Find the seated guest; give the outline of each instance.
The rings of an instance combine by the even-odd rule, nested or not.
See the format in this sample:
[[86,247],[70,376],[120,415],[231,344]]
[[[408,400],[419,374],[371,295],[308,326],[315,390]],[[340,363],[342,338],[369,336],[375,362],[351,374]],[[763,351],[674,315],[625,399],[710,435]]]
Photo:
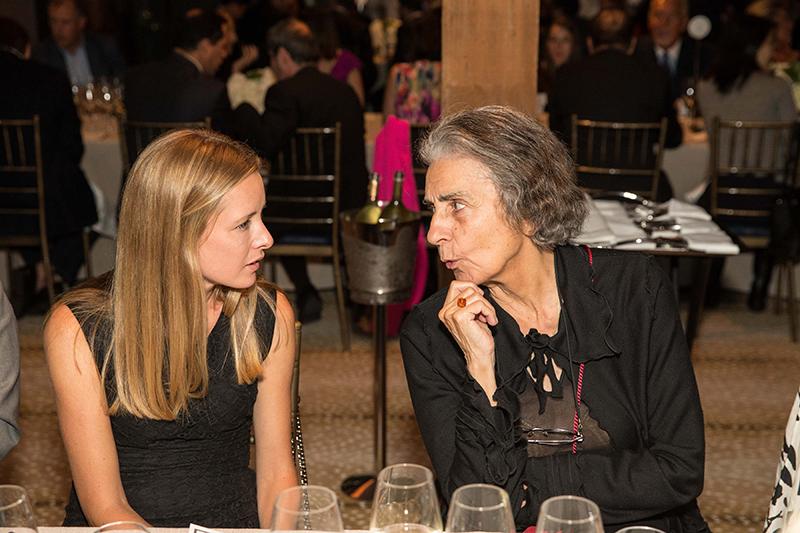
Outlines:
[[[266,198],[257,155],[245,146],[210,130],[177,130],[158,138],[143,151],[131,170],[120,216],[115,269],[69,292],[55,305],[45,323],[44,349],[54,390],[59,421],[73,479],[64,525],[87,527],[125,519],[163,527],[187,527],[191,521],[214,527],[269,528],[274,499],[282,489],[298,484],[290,447],[290,392],[295,345],[293,313],[286,297],[258,277],[260,261],[274,241],[260,219]],[[255,435],[255,473],[249,468],[251,427]]]
[[599,505],[607,532],[631,525],[645,525],[672,532],[709,531],[695,501],[702,491],[704,470],[704,427],[698,391],[671,283],[651,256],[574,247],[567,243],[578,234],[587,210],[568,153],[558,139],[531,118],[509,108],[496,106],[470,110],[443,118],[424,141],[420,151],[428,166],[425,199],[434,211],[427,237],[456,280],[414,309],[401,330],[401,348],[415,414],[444,499],[449,500],[456,488],[469,483],[489,483],[508,490],[518,530],[535,525],[540,504],[549,497],[566,494],[585,496]]
[[404,22],[398,32],[398,43],[396,57],[399,61],[392,66],[389,72],[384,96],[383,109],[384,116],[394,115],[413,124],[427,124],[437,121],[441,113],[441,95],[442,73],[441,50],[441,6]]
[[[697,97],[700,110],[705,119],[706,126],[710,127],[713,119],[774,122],[784,122],[796,120],[797,112],[790,83],[773,75],[768,68],[768,62],[772,52],[771,39],[772,24],[768,19],[747,15],[738,20],[727,23],[721,36],[717,55],[707,78],[701,81],[698,87]],[[747,303],[751,310],[760,311],[765,309],[774,260],[766,250],[754,251],[753,280]],[[711,294],[717,294],[722,264],[720,259],[714,267],[718,274],[711,277]],[[722,142],[721,161],[728,161],[727,143]],[[762,154],[772,154],[771,147],[762,147]],[[700,201],[707,204],[709,191]],[[750,145],[753,150],[758,148],[756,141]],[[748,157],[756,157],[751,153]]]
[[213,128],[224,132],[233,132],[232,112],[224,82],[214,78],[215,73],[230,52],[233,42],[227,21],[218,14],[210,11],[196,10],[179,25],[175,49],[165,59],[130,69],[125,78],[125,105],[128,119],[134,121],[178,122],[199,121],[211,116]]
[[[657,66],[630,54],[632,36],[629,16],[623,10],[616,8],[603,8],[592,22],[588,42],[589,56],[566,65],[557,72],[554,87],[549,99],[550,127],[567,145],[571,140],[571,115],[576,114],[578,118],[606,121],[631,122],[658,122],[664,117],[669,119],[665,147],[673,147],[681,144],[682,134],[669,92],[669,85],[666,73]],[[668,199],[672,194],[668,180],[662,174],[657,193],[658,199]]]
[[362,62],[354,53],[341,47],[341,44],[334,11],[327,9],[320,9],[312,12],[306,16],[307,21],[311,28],[320,48],[320,58],[318,62],[318,69],[322,72],[329,74],[338,80],[347,83],[356,93],[362,106],[365,102],[365,90],[361,72]]
[[34,59],[67,73],[72,84],[83,85],[103,77],[108,78],[121,77],[125,68],[124,61],[121,54],[113,41],[86,31],[86,10],[82,0],[49,0],[47,11],[51,37],[40,43],[32,50]]
[[573,21],[562,15],[555,17],[546,30],[544,37],[544,44],[540,51],[539,70],[537,78],[538,85],[537,92],[542,93],[549,93],[553,86],[556,71],[568,62],[572,62],[581,57],[581,42],[576,25]]
[[[0,86],[0,119],[29,119],[39,114],[47,233],[50,243],[50,256],[56,272],[68,286],[73,284],[84,259],[82,231],[97,221],[97,213],[93,194],[80,166],[83,150],[79,119],[73,102],[69,82],[64,74],[56,69],[27,59],[30,55],[29,39],[24,29],[11,19],[0,18],[0,70],[5,81]],[[36,266],[35,291],[44,297],[46,280],[40,249],[21,249],[27,265]],[[39,225],[30,223],[30,217],[21,218],[4,216],[0,225],[0,233],[37,234]],[[20,202],[28,201],[31,196],[22,194],[18,197]]]
[[[271,59],[271,67],[279,81],[268,89],[265,99],[265,112],[260,116],[250,104],[244,104],[237,108],[237,118],[245,135],[268,159],[272,159],[284,146],[299,127],[319,127],[341,123],[340,209],[344,210],[359,207],[364,203],[367,180],[365,160],[363,113],[358,97],[348,85],[320,72],[316,67],[319,56],[318,47],[308,26],[294,17],[278,23],[268,31],[267,44]],[[305,257],[284,257],[280,260],[296,290],[299,318],[304,323],[319,319],[321,315],[321,300],[308,275]],[[280,242],[280,232],[275,239]]]
[[[669,74],[670,86],[670,96],[673,101],[684,95],[687,87],[695,87],[695,76],[701,77],[708,69],[709,57],[707,45],[698,49],[701,45],[686,35],[686,30],[688,19],[688,0],[653,0],[649,6],[647,23],[650,34],[640,38],[637,44],[636,53],[639,57],[659,65]],[[695,72],[695,59],[699,61]],[[698,51],[700,55],[696,58]]]
[[16,322],[14,312],[0,282],[0,461],[4,458],[19,441],[20,437],[20,428],[18,419],[19,411],[19,378],[20,356]]

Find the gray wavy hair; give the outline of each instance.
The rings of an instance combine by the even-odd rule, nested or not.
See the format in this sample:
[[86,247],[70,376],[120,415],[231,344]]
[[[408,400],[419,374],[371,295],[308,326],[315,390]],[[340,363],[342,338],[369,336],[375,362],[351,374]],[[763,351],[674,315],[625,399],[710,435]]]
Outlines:
[[462,156],[477,160],[489,170],[487,177],[492,181],[498,193],[507,220],[512,228],[522,231],[524,222],[530,223],[534,229],[531,239],[539,248],[550,249],[564,243],[579,234],[587,211],[582,191],[578,188],[572,160],[565,146],[548,130],[526,114],[506,106],[486,106],[454,113],[441,119],[422,140],[419,147],[421,159],[428,165],[438,160]]

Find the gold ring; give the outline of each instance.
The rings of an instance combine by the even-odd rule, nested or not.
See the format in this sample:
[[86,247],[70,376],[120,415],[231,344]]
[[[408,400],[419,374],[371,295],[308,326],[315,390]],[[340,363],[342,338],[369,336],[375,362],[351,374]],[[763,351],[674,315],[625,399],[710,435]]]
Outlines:
[[457,306],[460,308],[464,308],[466,305],[466,299],[462,297],[459,297],[456,302]]

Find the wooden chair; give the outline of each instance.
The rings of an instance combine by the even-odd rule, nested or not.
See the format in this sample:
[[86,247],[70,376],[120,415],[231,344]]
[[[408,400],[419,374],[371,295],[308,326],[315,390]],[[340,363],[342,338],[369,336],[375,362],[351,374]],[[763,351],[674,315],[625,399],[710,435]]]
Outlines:
[[203,121],[183,122],[163,122],[129,121],[123,117],[119,119],[120,145],[124,175],[126,176],[135,160],[148,144],[161,135],[169,131],[177,129],[211,129],[211,120],[208,116]]
[[576,114],[572,116],[571,147],[580,186],[590,194],[606,191],[624,191],[634,193],[652,200],[656,199],[660,177],[667,126],[667,119],[652,123],[637,123],[609,122],[579,119]]
[[298,128],[295,134],[271,162],[269,173],[265,178],[268,202],[263,215],[263,220],[276,239],[275,245],[266,252],[268,257],[294,256],[330,258],[333,268],[342,350],[350,351],[350,327],[345,302],[342,261],[339,239],[339,202],[341,142],[341,127],[338,122],[334,127]]
[[[16,248],[39,247],[41,250],[49,298],[51,302],[55,299],[53,269],[50,257],[46,218],[42,154],[39,116],[35,114],[31,120],[0,120],[0,133],[3,149],[0,164],[0,219],[10,221],[13,216],[15,223],[26,219],[31,223],[31,227],[38,226],[38,231],[23,233],[0,234],[0,248],[7,249],[8,271],[10,275],[12,267],[10,250]],[[20,202],[20,198],[30,198],[28,202]]]
[[298,474],[299,483],[306,486],[308,482],[307,468],[304,450],[300,414],[300,397],[299,393],[300,371],[301,342],[302,338],[302,324],[299,322],[295,322],[295,336],[296,346],[292,376],[291,393],[291,434],[292,454]]
[[[770,215],[777,199],[781,197],[786,187],[794,184],[798,155],[795,139],[797,125],[793,122],[763,122],[725,121],[715,118],[712,122],[710,139],[711,149],[711,171],[710,212],[718,224],[737,240],[744,251],[767,253],[770,239]],[[779,284],[778,309],[780,305],[783,278],[787,281],[787,304],[789,312],[791,339],[796,342],[798,337],[797,333],[793,270],[791,262],[779,259],[777,265]]]
[[[294,326],[296,347],[294,357],[291,386],[290,436],[291,446],[291,451],[297,472],[300,485],[308,485],[307,466],[305,456],[299,407],[300,407],[299,385],[300,373],[301,339],[302,341],[302,324],[297,320]],[[255,446],[255,435],[251,430],[250,441],[250,445]],[[254,455],[251,449],[251,460]]]

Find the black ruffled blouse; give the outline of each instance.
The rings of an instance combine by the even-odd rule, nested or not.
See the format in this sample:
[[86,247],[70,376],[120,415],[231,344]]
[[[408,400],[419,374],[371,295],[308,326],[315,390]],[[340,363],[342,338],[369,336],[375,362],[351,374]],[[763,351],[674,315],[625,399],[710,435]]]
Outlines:
[[[433,464],[440,490],[447,501],[457,487],[470,483],[492,483],[509,491],[518,530],[535,524],[540,503],[553,495],[574,494],[586,496],[600,505],[605,525],[612,531],[627,525],[646,524],[668,531],[704,531],[705,525],[694,500],[702,492],[704,457],[703,419],[693,370],[669,280],[651,258],[625,252],[596,250],[592,267],[583,248],[564,246],[555,250],[556,279],[563,306],[557,335],[551,337],[535,333],[522,336],[514,319],[491,299],[500,323],[492,329],[495,345],[497,391],[493,408],[479,384],[468,373],[462,351],[437,316],[447,291],[441,291],[416,307],[402,327],[401,344],[407,378],[420,430]],[[550,402],[563,401],[565,390],[554,387],[552,394],[538,388],[531,394],[532,374],[540,384],[542,376],[552,374],[547,355],[564,371],[563,377],[577,376],[581,362],[585,364],[582,395],[587,415],[608,438],[606,445],[594,446],[585,441],[572,453],[529,456],[527,438],[520,426],[524,411],[547,414]]]

